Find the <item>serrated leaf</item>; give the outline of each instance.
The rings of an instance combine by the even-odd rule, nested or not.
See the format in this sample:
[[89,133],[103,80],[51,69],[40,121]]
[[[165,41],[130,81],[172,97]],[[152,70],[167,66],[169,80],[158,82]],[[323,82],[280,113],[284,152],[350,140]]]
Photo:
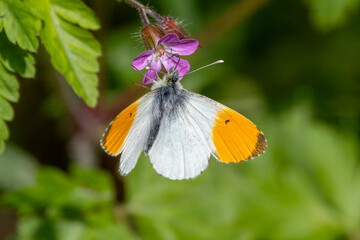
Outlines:
[[19,73],[22,77],[29,78],[34,77],[36,72],[35,63],[35,59],[31,54],[17,46],[11,43],[6,36],[4,32],[0,32],[0,62],[10,71]]
[[100,44],[98,42],[87,29],[98,29],[98,22],[89,9],[79,0],[65,0],[61,1],[49,0],[35,0],[33,5],[35,9],[44,21],[44,26],[40,32],[41,39],[50,55],[52,64],[59,72],[63,74],[76,93],[91,107],[95,106],[97,102],[98,92],[97,88],[98,80],[96,73],[99,69],[99,65],[97,59],[101,54]]
[[2,64],[0,64],[0,96],[1,96],[10,101],[15,102],[18,100],[19,96],[18,87],[19,89],[19,84],[15,76],[7,70],[6,70]]
[[13,119],[14,113],[14,112],[11,105],[7,102],[4,98],[0,97],[0,119],[4,119],[5,121],[9,121]]
[[0,140],[7,140],[9,136],[9,132],[5,122],[1,119],[0,120]]
[[29,51],[34,52],[38,49],[38,41],[37,37],[41,24],[40,20],[38,18],[32,11],[30,7],[25,3],[19,0],[0,0],[0,16],[3,16],[4,26],[5,31],[8,38],[13,44],[18,44],[22,48]]
[[[14,114],[13,110],[11,106],[6,100],[14,102],[18,100],[19,94],[18,90],[19,86],[18,82],[15,76],[5,68],[1,60],[1,53],[0,56],[0,155],[4,149],[4,144],[3,140],[7,140],[9,136],[9,132],[4,120],[8,121],[13,119]],[[4,49],[0,49],[0,51]]]
[[55,0],[51,1],[57,14],[65,19],[70,22],[73,23],[80,25],[81,27],[86,29],[97,30],[100,28],[100,24],[98,19],[96,17],[92,10],[88,7],[81,1],[77,0],[73,1]]

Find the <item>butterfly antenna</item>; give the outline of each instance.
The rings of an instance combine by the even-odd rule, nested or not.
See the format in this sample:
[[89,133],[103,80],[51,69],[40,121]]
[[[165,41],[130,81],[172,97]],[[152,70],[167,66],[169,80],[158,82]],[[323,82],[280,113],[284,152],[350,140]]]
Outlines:
[[216,64],[222,63],[225,61],[221,60],[217,60],[219,61],[216,61],[212,63],[199,68],[192,71],[186,74],[187,75],[191,74],[192,73],[196,72],[200,70]]
[[179,54],[174,54],[173,56],[177,57],[178,59],[178,60],[175,66],[174,70],[176,70],[179,64],[181,59],[180,58]]
[[[141,71],[140,72],[143,76],[144,77],[148,79],[153,80],[151,79],[147,76],[146,75],[146,74]],[[145,69],[147,69],[146,67]],[[136,84],[135,83],[135,85],[136,85]]]
[[133,82],[133,85],[139,86],[144,88],[148,90],[151,88],[145,86],[142,84],[137,83]]

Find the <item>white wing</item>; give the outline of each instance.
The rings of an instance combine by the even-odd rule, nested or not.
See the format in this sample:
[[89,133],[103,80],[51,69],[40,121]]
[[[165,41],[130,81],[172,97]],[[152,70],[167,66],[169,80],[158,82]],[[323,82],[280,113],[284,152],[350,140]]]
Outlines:
[[[149,152],[150,160],[155,170],[162,175],[168,178],[177,180],[193,178],[197,176],[207,167],[209,158],[214,149],[211,137],[211,131],[213,124],[209,119],[214,119],[213,109],[208,103],[205,107],[201,102],[192,101],[192,96],[187,93],[189,99],[183,106],[178,108],[177,111],[170,116],[166,115],[162,118],[159,131],[155,141]],[[200,107],[200,111],[196,110]]]
[[153,100],[153,92],[150,92],[135,102],[123,111],[114,119],[105,133],[101,142],[102,147],[104,148],[106,152],[113,156],[117,156],[121,153],[119,168],[119,173],[122,175],[127,175],[135,166],[148,138],[150,130],[151,114],[151,107]]
[[138,107],[138,111],[133,124],[126,138],[123,146],[121,150],[121,155],[120,159],[119,172],[122,175],[127,175],[135,166],[140,155],[143,150],[149,135],[150,130],[151,112],[151,108],[153,97],[153,93],[147,93],[141,100]]

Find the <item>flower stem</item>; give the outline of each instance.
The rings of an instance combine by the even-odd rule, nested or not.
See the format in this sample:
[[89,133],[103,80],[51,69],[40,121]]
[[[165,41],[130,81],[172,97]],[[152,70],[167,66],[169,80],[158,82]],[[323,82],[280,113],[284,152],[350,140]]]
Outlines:
[[162,22],[163,21],[163,17],[162,17],[158,14],[152,10],[148,8],[145,9],[146,13],[147,13],[151,16],[156,20],[159,22]]
[[142,9],[139,9],[140,14],[143,21],[145,25],[148,25],[150,22],[147,17],[146,13],[146,9],[144,8],[140,8]]
[[125,0],[125,2],[126,2],[139,10],[144,8],[146,7],[137,1],[135,0]]
[[159,22],[161,22],[163,19],[163,17],[162,17],[154,11],[152,10],[135,0],[125,0],[128,4],[136,8],[140,11],[141,16],[145,24],[148,24],[149,22],[148,18],[147,18],[146,14],[148,14],[152,17]]

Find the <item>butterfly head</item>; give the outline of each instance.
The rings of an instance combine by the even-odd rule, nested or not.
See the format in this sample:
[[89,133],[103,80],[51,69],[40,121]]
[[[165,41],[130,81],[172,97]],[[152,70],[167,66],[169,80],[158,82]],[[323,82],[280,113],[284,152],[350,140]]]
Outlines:
[[166,76],[166,78],[165,78],[167,83],[176,83],[179,79],[179,72],[173,68],[172,67]]
[[152,84],[151,90],[152,90],[163,87],[172,85],[173,86],[181,87],[181,85],[179,81],[180,75],[179,77],[179,72],[173,68],[171,68],[168,73],[167,73],[161,78],[157,77],[159,78],[155,81],[153,81],[153,86]]

